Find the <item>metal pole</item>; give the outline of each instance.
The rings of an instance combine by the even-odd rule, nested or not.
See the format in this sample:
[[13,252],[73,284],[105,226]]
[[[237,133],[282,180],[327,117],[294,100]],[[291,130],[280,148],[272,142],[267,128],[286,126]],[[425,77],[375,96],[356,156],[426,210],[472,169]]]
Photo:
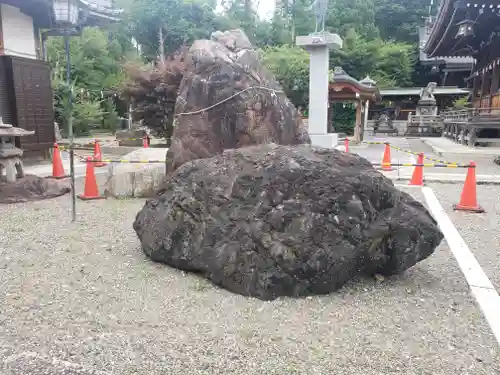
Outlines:
[[70,59],[70,52],[69,35],[71,31],[67,30],[64,39],[65,43],[66,65],[66,82],[68,86],[69,90],[68,103],[68,116],[67,121],[69,142],[70,150],[69,148],[70,166],[71,192],[72,220],[74,223],[76,220],[76,202],[75,179],[74,156],[73,142],[74,143],[73,129],[72,114],[72,97],[73,93],[71,85],[71,81],[70,72],[71,68]]

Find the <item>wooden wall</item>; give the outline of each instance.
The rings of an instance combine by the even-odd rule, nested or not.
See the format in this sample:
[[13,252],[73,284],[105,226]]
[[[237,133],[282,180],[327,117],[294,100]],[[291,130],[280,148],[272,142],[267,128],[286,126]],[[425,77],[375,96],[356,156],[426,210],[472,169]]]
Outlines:
[[494,108],[500,108],[500,94],[496,94],[492,96],[491,101],[491,107]]
[[20,147],[24,150],[26,155],[45,155],[55,142],[54,118],[50,72],[50,67],[45,61],[9,56],[0,56],[0,114],[5,122],[36,133],[32,136],[22,137],[20,141]]

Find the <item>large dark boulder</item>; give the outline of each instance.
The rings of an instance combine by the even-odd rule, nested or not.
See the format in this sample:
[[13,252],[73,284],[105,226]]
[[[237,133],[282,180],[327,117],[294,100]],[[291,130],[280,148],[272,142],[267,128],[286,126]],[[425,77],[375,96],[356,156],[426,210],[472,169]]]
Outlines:
[[272,74],[262,66],[257,52],[241,30],[213,33],[211,40],[198,40],[193,43],[185,58],[186,70],[181,82],[175,108],[175,124],[171,146],[167,154],[167,173],[172,171],[184,163],[194,159],[211,157],[220,153],[224,150],[260,144],[273,143],[288,145],[310,143],[306,127],[300,115]]
[[167,178],[157,198],[149,200],[136,218],[134,226],[146,255],[152,259],[181,269],[200,273],[214,282],[233,292],[265,299],[272,299],[282,295],[293,296],[327,293],[338,289],[357,274],[377,274],[388,275],[400,273],[431,255],[444,236],[424,206],[407,194],[396,189],[391,181],[373,168],[368,161],[356,155],[304,145],[296,146],[280,146],[272,144],[231,150],[212,158],[193,161],[183,165]]

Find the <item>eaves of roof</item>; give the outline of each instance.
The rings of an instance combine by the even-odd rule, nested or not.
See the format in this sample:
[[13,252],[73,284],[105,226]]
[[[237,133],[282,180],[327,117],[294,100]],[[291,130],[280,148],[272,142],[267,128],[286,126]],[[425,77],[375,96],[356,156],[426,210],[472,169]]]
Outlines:
[[474,58],[470,56],[438,56],[430,58],[423,50],[428,38],[427,33],[427,27],[419,27],[419,60],[422,65],[444,65],[447,67],[451,67],[455,68],[454,70],[461,70],[463,69],[455,69],[457,68],[463,68],[464,71],[471,70],[475,62]]

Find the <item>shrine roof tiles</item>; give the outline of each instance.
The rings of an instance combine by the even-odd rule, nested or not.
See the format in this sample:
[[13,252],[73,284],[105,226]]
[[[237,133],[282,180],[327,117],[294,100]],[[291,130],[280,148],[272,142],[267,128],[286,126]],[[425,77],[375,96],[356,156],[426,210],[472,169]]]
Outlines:
[[[334,69],[331,86],[332,85],[344,83],[348,83],[354,86],[361,94],[361,92],[374,93],[379,91],[374,85],[366,84],[357,80],[349,75],[340,67],[335,67]],[[365,80],[370,78],[366,77]],[[367,82],[369,81],[364,81]]]
[[[100,26],[104,23],[115,22],[119,21],[121,15],[124,10],[114,8],[111,0],[78,0],[79,7],[86,16],[85,25],[88,26]],[[10,5],[20,9],[24,13],[32,17],[37,26],[41,28],[50,29],[54,27],[52,4],[52,0],[0,0],[0,3]]]

